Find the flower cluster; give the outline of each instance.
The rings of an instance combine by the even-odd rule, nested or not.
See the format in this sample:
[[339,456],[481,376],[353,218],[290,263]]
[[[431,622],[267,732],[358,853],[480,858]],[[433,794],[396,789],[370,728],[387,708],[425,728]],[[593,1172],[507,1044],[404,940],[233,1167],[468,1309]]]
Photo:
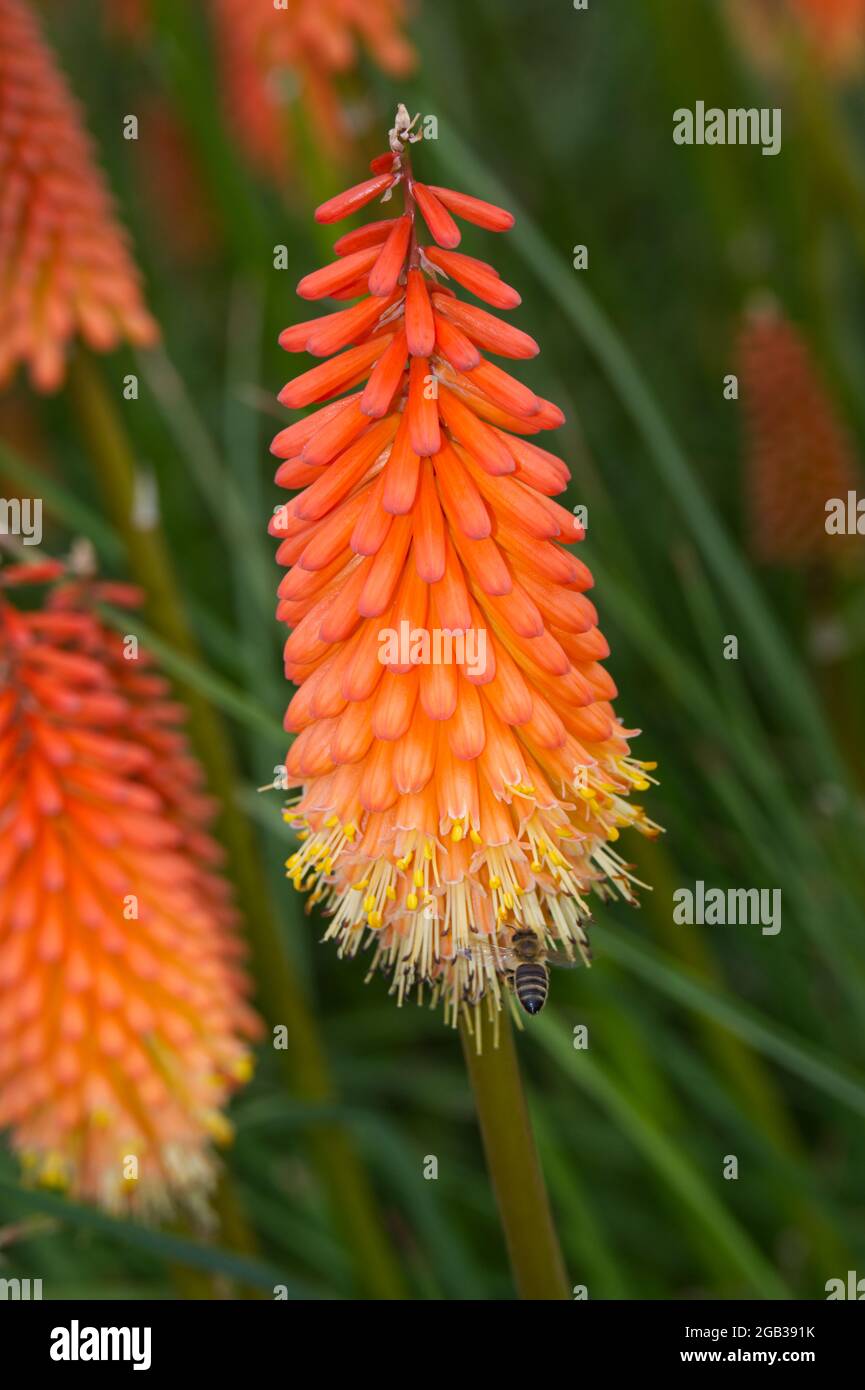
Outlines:
[[828,74],[842,79],[860,70],[865,49],[865,0],[726,0],[735,31],[758,66],[775,75],[784,71],[793,46],[803,44]]
[[[454,293],[457,285],[498,310],[513,309],[521,297],[491,266],[461,251],[458,219],[492,232],[505,232],[514,221],[506,211],[469,195],[417,181],[409,157],[413,125],[401,106],[387,153],[373,160],[370,179],[318,208],[318,222],[333,223],[375,201],[400,197],[402,209],[339,237],[335,261],[301,280],[297,291],[305,300],[334,299],[351,304],[284,330],[282,347],[327,359],[288,383],[279,399],[289,407],[321,406],[276,436],[277,483],[301,492],[273,516],[279,563],[290,567],[280,586],[278,617],[292,629],[285,647],[285,674],[300,687],[287,709],[286,728],[297,735],[287,757],[288,785],[300,791],[287,814],[302,843],[287,865],[296,888],[310,888],[331,916],[326,933],[346,956],[369,944],[399,997],[428,985],[451,1021],[486,997],[491,1017],[500,1006],[509,932],[522,927],[570,959],[585,954],[590,893],[633,899],[631,870],[615,846],[623,827],[658,833],[629,795],[648,786],[651,764],[635,762],[610,702],[617,690],[600,661],[609,654],[590,599],[591,573],[565,545],[583,538],[574,515],[554,500],[569,482],[566,465],[531,438],[562,423],[562,412],[488,358],[528,359],[539,351],[531,336]],[[484,634],[484,661],[442,660],[422,664],[384,646],[383,637],[406,624],[411,633]]]
[[279,179],[285,174],[287,144],[295,130],[298,113],[317,144],[334,156],[343,152],[351,136],[351,123],[340,96],[338,82],[357,66],[361,43],[382,70],[394,76],[406,75],[414,65],[414,52],[400,31],[405,8],[404,0],[291,0],[290,4],[274,5],[273,0],[213,0],[228,123],[251,159],[266,174]]
[[21,362],[28,364],[34,386],[43,391],[55,390],[64,380],[66,344],[77,334],[98,351],[109,351],[124,339],[141,346],[151,345],[158,337],[156,325],[143,304],[139,279],[76,105],[55,62],[39,34],[35,18],[25,0],[0,0],[0,332],[0,386],[5,385]]
[[852,447],[804,340],[792,323],[768,304],[750,313],[742,328],[739,350],[740,374],[746,418],[746,478],[752,546],[758,558],[768,564],[795,566],[839,556],[853,538],[828,534],[826,527],[828,501],[847,498],[858,482]]
[[[27,1172],[37,1181],[110,1206],[164,1212],[175,1196],[199,1202],[215,1176],[208,1139],[227,1140],[232,1130],[221,1110],[229,1094],[252,1071],[247,1044],[260,1027],[246,1000],[247,985],[229,887],[219,871],[221,852],[207,830],[214,813],[166,682],[133,640],[107,628],[93,607],[99,600],[128,606],[138,599],[127,587],[63,577],[61,566],[49,563],[0,569],[0,1129],[7,1128]],[[22,586],[50,582],[48,600],[36,608],[21,605]]]

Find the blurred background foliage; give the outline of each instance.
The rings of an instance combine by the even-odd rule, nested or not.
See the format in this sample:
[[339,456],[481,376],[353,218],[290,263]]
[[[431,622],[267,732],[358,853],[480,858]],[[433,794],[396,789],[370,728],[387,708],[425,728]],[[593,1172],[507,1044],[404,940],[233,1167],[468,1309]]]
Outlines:
[[[744,310],[766,291],[798,327],[860,456],[864,437],[865,120],[861,76],[842,84],[796,42],[767,71],[754,63],[726,9],[710,0],[625,0],[576,13],[567,0],[433,0],[415,5],[408,30],[420,58],[412,78],[395,82],[364,58],[347,98],[369,126],[339,161],[306,129],[281,188],[257,176],[226,123],[208,5],[156,0],[148,32],[131,40],[106,28],[101,4],[44,3],[45,28],[84,107],[164,331],[164,347],[138,359],[121,351],[96,365],[133,446],[137,469],[157,485],[163,528],[202,657],[178,659],[168,638],[158,648],[167,665],[226,719],[238,760],[237,799],[254,830],[264,896],[321,1030],[339,1094],[331,1101],[284,1087],[278,1054],[263,1046],[256,1079],[236,1100],[219,1235],[146,1230],[19,1186],[12,1158],[0,1154],[0,1275],[41,1275],[52,1297],[215,1297],[287,1287],[289,1296],[350,1297],[364,1291],[363,1273],[327,1205],[309,1128],[338,1122],[363,1157],[408,1296],[435,1299],[512,1297],[513,1291],[457,1041],[431,1012],[394,1006],[379,979],[363,987],[364,963],[340,964],[281,875],[290,842],[275,794],[257,795],[285,754],[280,638],[272,613],[277,574],[265,525],[279,498],[266,445],[285,415],[273,398],[298,363],[278,351],[277,332],[300,315],[293,286],[330,248],[310,214],[317,200],[364,176],[365,158],[381,150],[397,99],[439,120],[439,137],[416,156],[425,177],[501,201],[518,215],[516,231],[500,240],[470,228],[463,249],[491,260],[524,297],[515,320],[543,344],[523,378],[567,411],[556,447],[573,468],[569,502],[589,507],[586,548],[624,721],[643,730],[637,752],[660,763],[649,811],[668,831],[660,843],[628,846],[648,884],[642,909],[598,907],[592,971],[554,977],[551,1005],[518,1042],[570,1281],[600,1298],[822,1297],[826,1280],[865,1267],[865,977],[862,708],[865,601],[861,556],[796,571],[760,569],[749,554],[743,402],[724,399]],[[60,552],[74,535],[90,535],[108,573],[129,573],[81,428],[74,389],[43,401],[21,386],[0,402],[3,485],[39,482],[51,517],[45,546]],[[783,107],[783,150],[682,148],[672,142],[672,111],[696,103]],[[781,888],[783,928],[674,926],[672,892],[699,879],[712,886]],[[140,399],[122,400],[123,376],[140,373]],[[123,140],[125,115],[139,116],[138,141]],[[739,637],[738,661],[722,659],[726,635]],[[422,1178],[425,1155],[438,1156],[438,1181]],[[575,245],[588,246],[588,269],[571,268]],[[738,1181],[723,1180],[725,1155],[738,1157]],[[588,1026],[588,1050],[572,1046],[578,1024]],[[273,268],[277,246],[287,246],[287,270]]]

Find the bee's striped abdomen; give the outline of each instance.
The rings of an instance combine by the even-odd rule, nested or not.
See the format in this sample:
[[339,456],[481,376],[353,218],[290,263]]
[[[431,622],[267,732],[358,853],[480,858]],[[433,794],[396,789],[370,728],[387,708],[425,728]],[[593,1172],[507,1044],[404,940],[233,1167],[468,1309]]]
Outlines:
[[531,1015],[537,1014],[543,1007],[546,1001],[549,987],[549,977],[546,965],[539,963],[522,963],[516,966],[514,974],[514,986],[518,1001],[524,1010]]

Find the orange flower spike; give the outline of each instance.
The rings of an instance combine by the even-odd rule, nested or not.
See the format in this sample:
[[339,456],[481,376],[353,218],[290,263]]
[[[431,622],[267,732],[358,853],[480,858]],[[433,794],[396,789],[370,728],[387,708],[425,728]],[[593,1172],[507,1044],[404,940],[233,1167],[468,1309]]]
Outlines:
[[[272,0],[209,0],[215,26],[217,54],[229,127],[261,172],[283,182],[305,126],[329,154],[344,159],[353,142],[353,120],[341,98],[342,78],[359,67],[363,49],[380,69],[395,76],[404,76],[414,67],[415,53],[400,31],[408,7],[404,0],[295,0],[276,6]],[[363,206],[364,186],[339,196],[352,201],[353,211]]]
[[[222,853],[206,831],[215,813],[181,728],[182,713],[143,652],[131,658],[128,643],[96,617],[95,601],[137,605],[139,596],[125,586],[62,579],[62,567],[50,563],[0,568],[0,1122],[33,1179],[109,1207],[163,1215],[179,1199],[201,1205],[216,1177],[209,1140],[230,1138],[230,1124],[221,1112],[231,1092],[252,1071],[246,1040],[257,1036],[261,1027],[244,999],[248,989],[228,886],[217,872]],[[14,590],[37,582],[53,585],[41,608],[17,608]]]
[[44,43],[30,6],[21,0],[0,0],[0,184],[4,193],[0,219],[0,387],[8,383],[20,363],[26,363],[35,388],[47,392],[57,390],[64,380],[66,349],[76,335],[97,351],[110,351],[124,340],[139,346],[153,345],[159,333],[143,302],[138,275],[82,123],[81,116],[54,59]]
[[151,23],[150,6],[149,0],[107,0],[104,6],[106,24],[112,30],[122,35],[128,40],[142,42],[147,38]]
[[[593,583],[586,567],[563,546],[582,540],[582,528],[553,498],[567,486],[568,471],[561,459],[519,436],[558,427],[562,413],[486,357],[529,358],[539,350],[530,335],[457,298],[446,277],[500,308],[514,308],[520,297],[484,262],[454,251],[457,216],[491,231],[506,231],[513,219],[503,210],[453,190],[417,185],[409,156],[414,124],[400,106],[387,154],[372,160],[373,179],[324,205],[325,220],[348,213],[370,194],[403,203],[396,214],[338,238],[335,262],[300,281],[302,297],[354,288],[357,304],[317,322],[284,332],[285,347],[341,354],[290,382],[282,401],[321,403],[344,381],[365,387],[278,434],[272,449],[287,460],[276,481],[308,486],[273,519],[280,564],[293,566],[279,588],[279,615],[294,630],[286,646],[286,673],[300,682],[285,721],[297,736],[285,764],[296,794],[286,815],[302,839],[288,863],[289,876],[331,914],[326,934],[349,956],[368,945],[399,999],[427,985],[444,1003],[449,1021],[482,1001],[493,1014],[503,1002],[510,932],[522,927],[568,958],[587,956],[588,895],[635,897],[629,866],[613,847],[623,826],[658,833],[628,792],[648,786],[650,765],[635,761],[609,702],[616,688],[598,663],[609,653],[584,590]],[[303,461],[317,468],[304,480]]]
[[823,60],[832,71],[842,75],[861,69],[865,43],[865,0],[796,0],[802,23],[810,33]]
[[865,44],[865,0],[725,0],[734,31],[755,63],[773,76],[782,73],[788,61],[790,37],[798,38],[829,76],[841,82],[861,73]]
[[857,536],[831,534],[826,528],[828,501],[839,498],[846,504],[848,493],[857,489],[858,475],[853,448],[800,331],[771,305],[753,310],[744,323],[739,343],[740,368],[746,423],[746,480],[752,548],[763,563],[795,567],[839,558],[860,540]]

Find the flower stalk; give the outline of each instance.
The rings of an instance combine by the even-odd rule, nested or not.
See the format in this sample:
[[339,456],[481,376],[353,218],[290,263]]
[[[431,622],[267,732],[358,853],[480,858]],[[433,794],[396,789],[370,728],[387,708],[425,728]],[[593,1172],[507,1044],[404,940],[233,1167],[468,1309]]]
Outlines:
[[527,1300],[563,1300],[569,1298],[569,1287],[532,1129],[510,1019],[504,1010],[499,1019],[498,1046],[478,1051],[477,1041],[463,1020],[460,1030],[466,1065],[474,1096],[487,1164],[492,1180],[518,1296]]

